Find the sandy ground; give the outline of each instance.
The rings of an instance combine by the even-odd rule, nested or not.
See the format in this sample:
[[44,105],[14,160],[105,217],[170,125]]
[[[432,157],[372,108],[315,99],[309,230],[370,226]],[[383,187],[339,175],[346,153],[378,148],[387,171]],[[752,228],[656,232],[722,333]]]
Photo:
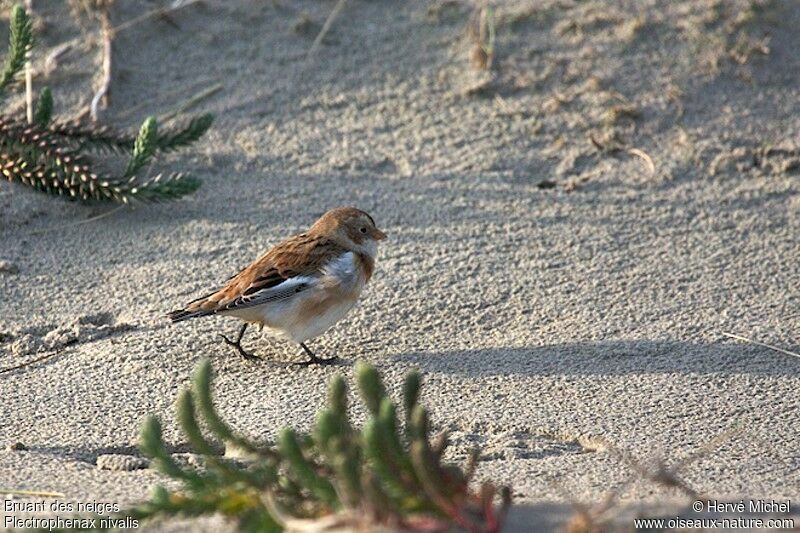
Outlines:
[[[151,470],[108,471],[95,466],[103,454],[136,454],[138,424],[148,412],[161,416],[176,452],[187,451],[173,420],[174,400],[201,356],[214,363],[219,408],[236,427],[267,439],[285,424],[307,429],[334,372],[350,377],[354,360],[376,363],[395,391],[406,371],[417,367],[425,376],[424,398],[438,427],[452,431],[454,459],[478,443],[484,451],[478,476],[513,485],[516,501],[564,510],[573,499],[597,503],[614,490],[627,502],[681,500],[678,492],[645,480],[619,454],[647,464],[660,457],[670,464],[700,453],[679,475],[697,491],[717,497],[800,498],[800,457],[797,422],[800,411],[800,359],[725,337],[727,331],[796,351],[800,344],[800,103],[800,9],[791,2],[611,0],[499,3],[493,73],[474,70],[464,32],[471,8],[463,2],[350,1],[313,58],[304,57],[333,2],[208,1],[162,20],[138,25],[118,34],[110,124],[134,127],[146,114],[168,112],[198,92],[221,82],[223,89],[191,109],[217,115],[213,130],[193,150],[167,160],[163,168],[188,170],[205,181],[196,195],[176,204],[136,207],[84,225],[74,225],[107,209],[67,203],[3,183],[0,188],[0,367],[13,366],[69,345],[48,361],[0,377],[0,487],[62,492],[75,501],[102,500],[127,504],[144,497],[160,476]],[[285,362],[302,357],[296,347],[252,333],[245,342],[266,360],[245,364],[216,335],[235,332],[236,322],[221,317],[168,326],[162,314],[225,280],[271,244],[304,228],[329,207],[353,204],[369,211],[389,236],[360,307],[312,345],[321,355],[340,355],[345,364],[323,368],[294,368]],[[89,41],[66,55],[50,78],[60,111],[74,115],[89,101],[97,56],[93,25],[78,28],[59,1],[36,2],[44,23],[36,59],[84,30]],[[114,18],[117,24],[161,3],[118,0]],[[6,450],[19,441],[28,451]]]

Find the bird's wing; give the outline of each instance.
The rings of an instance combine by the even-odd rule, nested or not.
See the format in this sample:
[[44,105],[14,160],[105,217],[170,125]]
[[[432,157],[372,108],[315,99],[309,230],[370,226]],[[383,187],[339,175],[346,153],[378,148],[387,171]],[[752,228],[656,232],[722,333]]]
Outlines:
[[228,281],[226,285],[217,291],[190,304],[185,310],[213,313],[251,307],[287,298],[299,292],[305,291],[319,283],[326,266],[333,259],[344,254],[346,250],[329,239],[300,234],[277,245]]

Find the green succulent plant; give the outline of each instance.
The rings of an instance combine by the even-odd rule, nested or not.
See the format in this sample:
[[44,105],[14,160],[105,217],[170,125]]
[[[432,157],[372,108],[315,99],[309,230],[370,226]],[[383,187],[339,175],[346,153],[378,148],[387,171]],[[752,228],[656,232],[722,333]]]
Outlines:
[[[471,487],[477,450],[465,471],[442,460],[447,443],[446,434],[431,441],[427,410],[419,403],[420,375],[412,371],[404,381],[402,417],[373,366],[359,362],[355,370],[358,389],[370,415],[361,429],[354,428],[348,416],[346,384],[341,376],[334,377],[329,385],[327,405],[319,412],[313,429],[308,434],[289,429],[282,430],[275,444],[262,444],[238,434],[217,414],[211,395],[211,367],[205,360],[195,370],[190,388],[181,392],[177,404],[178,423],[190,445],[203,458],[203,468],[180,465],[171,454],[162,437],[161,425],[156,417],[148,417],[141,428],[140,448],[157,470],[182,484],[181,490],[170,491],[158,485],[149,501],[118,513],[144,523],[172,516],[191,517],[219,514],[236,521],[239,531],[264,532],[334,528],[395,531],[442,531],[499,532],[511,501],[510,490],[485,481],[475,492]],[[233,459],[219,455],[220,445],[238,450],[247,460]]]
[[[142,175],[145,167],[157,154],[179,149],[195,142],[207,131],[213,120],[212,115],[203,115],[190,120],[183,127],[159,133],[156,120],[152,117],[145,120],[138,135],[127,135],[96,124],[53,120],[53,99],[50,89],[44,88],[39,95],[32,124],[23,117],[0,115],[0,171],[6,179],[32,187],[40,191],[86,202],[109,201],[124,203],[136,200],[150,202],[173,200],[195,191],[200,185],[200,181],[181,173],[148,177]],[[0,89],[4,89],[12,83],[27,62],[27,56],[33,44],[32,24],[29,16],[21,6],[15,6],[11,12],[10,22],[11,28],[9,49],[0,77]],[[129,155],[128,163],[120,174],[99,171],[95,157],[102,156],[109,159],[103,167],[112,167],[111,157]]]

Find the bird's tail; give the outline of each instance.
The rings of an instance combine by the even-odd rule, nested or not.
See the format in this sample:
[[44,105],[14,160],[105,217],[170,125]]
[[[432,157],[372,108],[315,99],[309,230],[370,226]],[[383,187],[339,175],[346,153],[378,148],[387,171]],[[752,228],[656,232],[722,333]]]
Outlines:
[[200,309],[180,309],[169,312],[166,316],[174,323],[198,317],[205,316],[209,315],[214,313],[209,311]]

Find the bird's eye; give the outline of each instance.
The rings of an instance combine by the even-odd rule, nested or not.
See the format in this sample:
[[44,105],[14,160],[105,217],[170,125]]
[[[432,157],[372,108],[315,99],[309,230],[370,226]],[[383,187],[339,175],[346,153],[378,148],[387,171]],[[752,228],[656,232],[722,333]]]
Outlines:
[[365,227],[361,227],[360,230],[361,233],[366,234],[367,232],[367,228]]

